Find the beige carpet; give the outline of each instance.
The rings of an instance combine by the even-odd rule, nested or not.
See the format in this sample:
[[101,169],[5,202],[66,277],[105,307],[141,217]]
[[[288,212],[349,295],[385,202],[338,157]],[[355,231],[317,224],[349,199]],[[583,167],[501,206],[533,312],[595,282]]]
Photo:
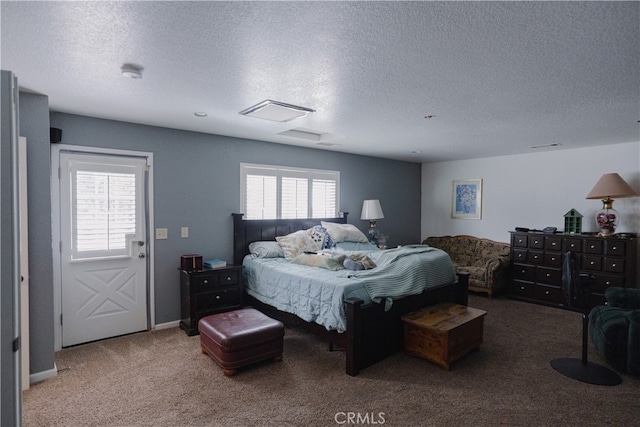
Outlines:
[[[581,314],[501,298],[493,299],[472,295],[469,305],[486,310],[484,345],[456,363],[448,372],[429,362],[400,353],[363,371],[356,378],[344,374],[344,353],[328,352],[326,344],[303,331],[286,328],[284,362],[264,362],[242,370],[234,377],[224,377],[213,361],[199,352],[199,336],[188,337],[178,328],[137,334],[66,349],[56,354],[56,363],[60,371],[57,377],[32,386],[23,396],[23,422],[25,426],[337,426],[344,425],[427,426],[628,426],[640,424],[640,381],[623,374],[623,384],[613,387],[589,385],[561,376],[548,363],[555,357],[580,357],[581,331]],[[589,360],[603,364],[601,360],[590,347]]]

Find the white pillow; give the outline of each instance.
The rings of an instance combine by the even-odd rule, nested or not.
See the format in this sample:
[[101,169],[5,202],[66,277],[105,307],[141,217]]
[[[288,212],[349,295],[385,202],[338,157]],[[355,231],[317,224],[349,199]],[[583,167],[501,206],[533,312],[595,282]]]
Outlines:
[[343,224],[327,222],[321,221],[321,225],[325,228],[335,243],[347,241],[356,242],[360,242],[364,243],[368,241],[367,237],[361,232],[358,228],[351,224]]
[[283,250],[286,259],[292,259],[306,251],[317,251],[321,249],[320,244],[312,239],[311,235],[305,230],[300,230],[285,236],[279,236],[275,238],[277,242]]
[[284,253],[278,242],[274,240],[275,241],[260,241],[252,242],[249,246],[249,250],[252,256],[260,258],[271,258],[284,257]]

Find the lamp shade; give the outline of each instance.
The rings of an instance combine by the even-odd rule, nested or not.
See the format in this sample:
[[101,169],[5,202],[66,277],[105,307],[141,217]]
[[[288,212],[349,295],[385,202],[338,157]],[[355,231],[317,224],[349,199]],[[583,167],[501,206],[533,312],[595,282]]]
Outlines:
[[363,220],[375,220],[379,219],[384,218],[384,216],[379,200],[364,200],[362,209],[361,218]]
[[596,199],[619,198],[638,196],[637,192],[616,173],[609,173],[603,175],[597,182],[585,199]]

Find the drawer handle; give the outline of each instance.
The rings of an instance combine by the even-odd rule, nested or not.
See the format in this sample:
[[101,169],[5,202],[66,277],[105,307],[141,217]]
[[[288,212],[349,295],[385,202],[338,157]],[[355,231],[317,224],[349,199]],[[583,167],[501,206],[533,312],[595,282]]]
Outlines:
[[549,295],[549,291],[545,291],[545,295]]
[[574,245],[576,244],[572,243],[570,244],[571,248],[574,248],[576,246]]
[[614,263],[613,262],[612,267],[616,267],[616,264]]
[[522,270],[521,272],[523,275],[526,271],[527,270]]
[[538,259],[538,256],[536,255],[535,254],[534,259]]
[[549,272],[548,274],[547,272],[546,277],[550,277],[551,276]]
[[231,276],[227,276],[227,279],[225,280],[230,281],[232,280],[232,277]]
[[216,299],[219,300],[221,298],[220,295],[216,295]]
[[591,260],[590,265],[594,265],[594,261],[592,261]]
[[536,240],[535,239],[534,244],[538,244],[538,241]]
[[526,288],[523,286],[522,285],[520,289],[523,290]]
[[611,285],[611,282],[609,281],[607,281],[605,282],[607,286]]
[[520,239],[519,238],[518,243],[523,243],[523,241],[524,240]]
[[552,246],[556,246],[556,243],[554,242],[553,241]]
[[557,258],[553,257],[552,256],[551,261],[555,261],[555,259]]
[[593,249],[595,248],[595,245],[591,245],[590,248]]
[[613,246],[612,249],[612,250],[616,250],[617,248],[617,246]]
[[208,284],[208,280],[204,279],[206,280],[203,280],[204,285],[205,284]]

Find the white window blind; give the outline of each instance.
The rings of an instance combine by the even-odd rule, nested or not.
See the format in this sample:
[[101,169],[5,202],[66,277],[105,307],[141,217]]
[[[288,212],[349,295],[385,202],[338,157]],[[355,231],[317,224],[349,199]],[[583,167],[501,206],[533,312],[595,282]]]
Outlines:
[[125,235],[136,233],[136,212],[135,175],[123,173],[109,173],[89,171],[76,171],[74,178],[74,202],[73,209],[75,242],[74,247],[74,253],[102,251],[111,253],[124,252],[126,245]]
[[265,165],[241,164],[241,205],[247,219],[302,218],[312,217],[317,218],[324,218],[337,217],[339,202],[338,192],[339,186],[339,171],[316,170],[296,168],[288,168]]

